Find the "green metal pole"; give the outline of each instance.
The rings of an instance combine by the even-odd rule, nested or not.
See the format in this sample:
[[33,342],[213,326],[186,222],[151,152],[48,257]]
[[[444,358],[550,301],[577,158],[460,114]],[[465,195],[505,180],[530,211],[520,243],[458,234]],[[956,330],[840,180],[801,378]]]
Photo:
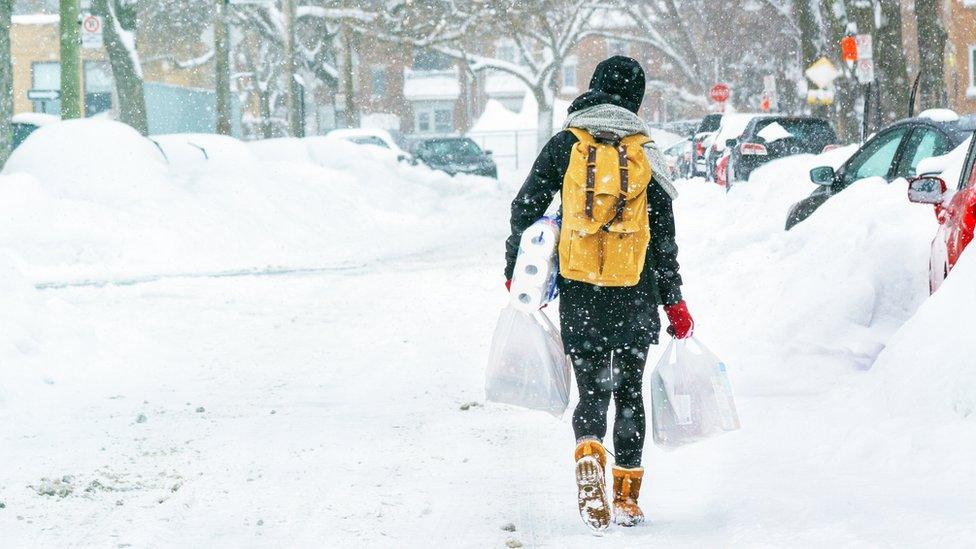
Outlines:
[[83,111],[83,100],[81,92],[80,27],[80,15],[79,0],[60,0],[60,29],[61,97],[61,119],[68,119],[81,118]]
[[217,0],[214,7],[215,13],[213,25],[214,31],[216,111],[216,133],[227,135],[232,134],[230,92],[230,35],[227,22],[228,18],[228,0]]

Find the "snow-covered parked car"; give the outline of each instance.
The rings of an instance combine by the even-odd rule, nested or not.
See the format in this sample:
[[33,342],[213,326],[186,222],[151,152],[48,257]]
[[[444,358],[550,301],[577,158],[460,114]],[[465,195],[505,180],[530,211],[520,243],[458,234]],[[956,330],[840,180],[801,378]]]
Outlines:
[[712,139],[714,139],[715,133],[719,128],[723,115],[721,114],[709,114],[701,120],[692,138],[693,143],[692,150],[691,170],[690,177],[703,177],[707,174],[706,165],[706,155]]
[[40,127],[59,122],[60,118],[54,115],[30,112],[17,114],[12,117],[13,148],[17,147],[21,144],[35,131]]
[[725,169],[717,169],[716,179],[725,178],[729,186],[740,181],[747,181],[753,170],[773,160],[800,154],[818,154],[837,144],[837,135],[828,121],[821,118],[805,116],[771,116],[752,119],[740,137],[727,141],[728,160]]
[[[935,292],[942,284],[959,259],[963,252],[972,241],[976,230],[976,139],[971,137],[947,155],[927,159],[919,164],[918,171],[920,175],[910,180],[908,195],[909,200],[916,203],[933,205],[939,225],[938,231],[932,242],[929,267],[930,291]],[[960,129],[976,132],[976,117],[971,116],[960,120]]]
[[724,154],[729,143],[740,138],[751,122],[757,118],[769,116],[764,114],[752,113],[737,113],[733,114],[727,114],[722,117],[719,127],[711,139],[711,145],[706,149],[705,158],[705,176],[710,181],[717,182],[717,164]]
[[686,138],[670,146],[663,151],[667,164],[668,168],[671,173],[672,177],[679,178],[685,177],[689,174],[692,151],[692,143],[691,138]]
[[498,175],[497,165],[492,157],[492,152],[488,150],[482,150],[472,139],[465,137],[437,137],[424,139],[415,143],[413,151],[417,161],[424,164],[432,169],[443,171],[451,175],[462,174],[476,175],[497,179]]
[[843,165],[836,169],[832,166],[819,166],[810,171],[810,180],[819,186],[807,197],[791,207],[786,222],[787,230],[806,219],[818,208],[830,198],[860,180],[879,177],[891,182],[900,178],[911,178],[918,174],[918,166],[924,159],[943,155],[957,147],[968,138],[971,132],[964,129],[968,126],[971,117],[961,118],[953,112],[940,109],[921,113],[918,117],[899,121],[882,130],[868,140]]
[[413,162],[412,156],[398,145],[390,132],[381,129],[359,128],[351,128],[349,129],[338,129],[330,131],[327,135],[327,137],[340,139],[361,145],[370,146],[388,150],[394,155],[398,161],[402,161]]

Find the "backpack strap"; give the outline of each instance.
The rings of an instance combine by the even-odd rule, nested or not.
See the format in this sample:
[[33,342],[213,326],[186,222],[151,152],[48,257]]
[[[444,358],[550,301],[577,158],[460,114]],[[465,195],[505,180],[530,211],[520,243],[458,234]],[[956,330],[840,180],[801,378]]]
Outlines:
[[597,147],[588,144],[588,150],[586,176],[585,211],[588,218],[592,220],[594,215],[593,211],[594,203],[597,151]]
[[619,161],[620,179],[620,193],[617,204],[616,220],[621,222],[623,215],[626,203],[626,196],[629,190],[629,171],[626,145],[617,145]]

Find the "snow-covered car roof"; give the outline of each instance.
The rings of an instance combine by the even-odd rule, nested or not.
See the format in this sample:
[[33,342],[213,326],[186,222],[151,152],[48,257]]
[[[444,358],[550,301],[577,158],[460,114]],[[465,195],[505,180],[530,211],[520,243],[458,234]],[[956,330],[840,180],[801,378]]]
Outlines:
[[716,150],[720,151],[724,150],[726,141],[730,139],[735,139],[742,135],[751,121],[756,118],[770,116],[769,114],[751,113],[737,113],[733,114],[727,114],[723,117],[714,142]]
[[332,138],[336,138],[354,142],[362,138],[376,138],[380,140],[385,144],[387,148],[399,154],[406,154],[393,138],[391,133],[383,129],[367,128],[349,128],[345,129],[338,129],[330,131],[326,136]]
[[60,117],[50,114],[30,112],[18,113],[12,117],[12,123],[29,124],[40,127],[55,123],[60,122]]

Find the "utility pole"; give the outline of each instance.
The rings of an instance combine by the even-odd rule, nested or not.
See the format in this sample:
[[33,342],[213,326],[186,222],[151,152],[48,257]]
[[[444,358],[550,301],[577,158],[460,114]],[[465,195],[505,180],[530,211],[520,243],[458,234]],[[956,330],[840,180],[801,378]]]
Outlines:
[[353,50],[353,42],[354,36],[352,31],[347,25],[343,25],[342,34],[344,46],[343,51],[343,83],[342,81],[344,99],[345,119],[346,127],[351,128],[359,127],[359,120],[355,98],[355,74]]
[[282,0],[282,6],[284,22],[285,76],[285,84],[288,126],[292,137],[304,137],[304,122],[302,115],[300,91],[296,76],[295,25],[296,13],[294,0]]
[[231,119],[230,80],[230,35],[227,22],[228,0],[215,0],[214,33],[216,113],[216,133],[227,135],[232,134]]
[[0,2],[0,168],[4,165],[12,149],[12,129],[11,120],[13,112],[13,80],[11,54],[11,39],[10,34],[12,15],[12,2]]
[[61,115],[62,119],[82,118],[83,100],[81,93],[80,22],[80,13],[79,0],[60,0],[60,85]]

